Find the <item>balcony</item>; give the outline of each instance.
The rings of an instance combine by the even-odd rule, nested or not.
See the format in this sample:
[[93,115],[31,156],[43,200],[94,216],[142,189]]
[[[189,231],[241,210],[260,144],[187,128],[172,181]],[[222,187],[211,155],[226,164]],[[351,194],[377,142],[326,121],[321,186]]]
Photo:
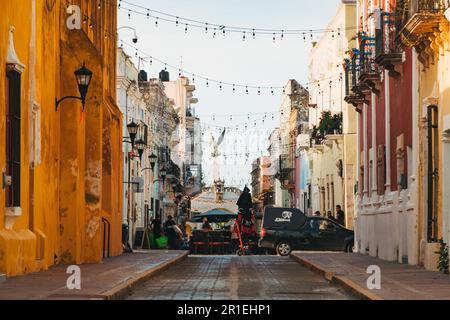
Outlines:
[[[403,44],[409,47],[414,47],[418,50],[421,61],[426,64],[428,59],[434,55],[426,50],[431,49],[437,54],[444,47],[443,43],[443,39],[439,37],[440,32],[439,30],[441,26],[448,26],[448,22],[445,16],[445,11],[450,7],[450,0],[410,0],[411,6],[404,16],[404,25],[401,34],[401,39]],[[426,55],[420,55],[423,51]]]
[[278,174],[278,178],[280,181],[283,189],[291,190],[295,189],[295,181],[294,172],[295,172],[293,164],[289,156],[290,155],[280,155],[279,160],[279,167],[280,169]]
[[348,103],[354,105],[358,109],[360,105],[366,102],[365,95],[361,89],[365,89],[360,87],[358,82],[359,74],[359,70],[360,66],[358,65],[359,55],[355,50],[351,59],[352,60],[346,59],[344,67],[345,69],[345,95],[344,100]]
[[360,44],[360,71],[358,80],[361,93],[365,95],[373,92],[377,94],[379,93],[378,86],[381,80],[381,75],[378,66],[375,61],[375,38],[363,37],[362,36]]
[[375,63],[389,71],[391,76],[399,76],[399,72],[396,71],[396,66],[402,65],[404,58],[404,54],[398,39],[399,32],[398,31],[401,27],[401,20],[395,13],[380,13],[380,22],[379,24],[380,28],[376,30],[375,45]]

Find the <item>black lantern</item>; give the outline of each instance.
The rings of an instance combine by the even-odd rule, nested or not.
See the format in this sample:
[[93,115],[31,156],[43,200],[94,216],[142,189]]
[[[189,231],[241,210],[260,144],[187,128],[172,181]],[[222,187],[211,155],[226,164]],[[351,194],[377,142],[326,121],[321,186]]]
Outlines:
[[91,81],[93,73],[87,68],[86,67],[84,63],[83,62],[83,66],[80,69],[76,70],[74,74],[75,74],[77,81],[78,87],[80,94],[83,106],[84,106],[85,102],[85,100]]
[[81,100],[81,101],[83,108],[83,112],[85,107],[85,102],[89,87],[92,79],[93,73],[86,67],[84,63],[83,62],[83,66],[79,69],[74,72],[76,79],[80,96],[81,97],[72,96],[68,96],[64,97],[59,100],[56,99],[56,112],[58,109],[58,107],[60,103],[67,99],[74,99]]
[[161,169],[160,172],[161,177],[163,182],[164,182],[167,175],[167,171],[165,169]]
[[137,148],[140,159],[142,159],[142,156],[144,151],[146,147],[146,144],[144,140],[140,139],[135,142],[136,148]]
[[127,128],[131,142],[132,145],[134,146],[135,141],[138,129],[139,129],[139,125],[133,121],[127,125]]
[[153,152],[152,155],[149,156],[150,163],[151,165],[152,171],[154,171],[154,168],[157,161],[157,157]]

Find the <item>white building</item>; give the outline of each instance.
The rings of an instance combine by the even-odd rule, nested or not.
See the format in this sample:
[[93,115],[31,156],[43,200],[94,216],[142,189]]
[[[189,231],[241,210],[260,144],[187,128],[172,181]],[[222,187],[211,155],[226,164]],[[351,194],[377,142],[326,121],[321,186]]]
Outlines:
[[201,128],[200,121],[195,115],[195,110],[192,106],[199,101],[193,95],[196,88],[189,83],[189,79],[185,77],[181,77],[174,81],[168,81],[169,74],[166,72],[167,77],[164,82],[166,96],[167,95],[173,102],[176,113],[177,112],[179,121],[176,129],[172,137],[172,151],[171,156],[173,161],[181,170],[181,182],[185,189],[186,195],[194,195],[201,192],[202,160]]
[[134,237],[137,227],[143,228],[146,220],[146,213],[148,213],[152,190],[148,187],[151,178],[149,172],[143,169],[150,167],[148,149],[145,149],[141,158],[133,147],[130,142],[130,136],[126,125],[133,122],[140,126],[135,141],[142,139],[147,146],[148,142],[148,128],[150,121],[150,114],[147,110],[143,97],[139,89],[139,83],[138,79],[139,73],[130,56],[127,55],[122,48],[117,48],[117,102],[123,114],[123,159],[124,163],[123,182],[124,186],[123,199],[123,223],[129,226],[129,238],[130,244],[133,244]]

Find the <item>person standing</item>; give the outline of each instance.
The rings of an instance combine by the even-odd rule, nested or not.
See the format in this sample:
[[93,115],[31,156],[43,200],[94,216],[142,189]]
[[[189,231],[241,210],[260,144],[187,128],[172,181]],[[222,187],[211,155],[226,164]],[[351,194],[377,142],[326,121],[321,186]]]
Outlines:
[[176,226],[176,224],[172,216],[169,215],[167,221],[165,222],[164,229],[168,239],[168,242],[169,250],[177,250],[178,248],[178,239],[179,237],[177,232],[174,227]]
[[336,207],[336,211],[337,221],[340,225],[345,226],[345,214],[340,205],[337,205]]

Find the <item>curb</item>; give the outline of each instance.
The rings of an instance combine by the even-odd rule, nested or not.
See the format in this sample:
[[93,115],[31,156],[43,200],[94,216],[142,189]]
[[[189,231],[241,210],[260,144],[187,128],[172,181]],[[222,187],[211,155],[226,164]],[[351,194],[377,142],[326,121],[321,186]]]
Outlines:
[[184,259],[190,254],[187,250],[186,252],[161,264],[154,267],[145,271],[138,275],[111,289],[103,292],[99,295],[105,300],[118,300],[125,297],[135,286],[145,281],[168,268]]
[[353,281],[343,276],[338,276],[333,272],[309,260],[298,255],[291,255],[290,257],[297,262],[308,269],[317,273],[323,276],[328,281],[341,287],[359,298],[366,300],[372,300],[376,301],[385,299],[375,294],[369,290],[359,285]]

